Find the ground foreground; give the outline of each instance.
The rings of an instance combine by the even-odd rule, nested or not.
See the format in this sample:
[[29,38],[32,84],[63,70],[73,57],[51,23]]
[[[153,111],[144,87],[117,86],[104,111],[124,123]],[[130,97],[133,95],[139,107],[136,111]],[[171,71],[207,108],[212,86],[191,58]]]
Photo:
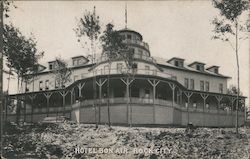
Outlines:
[[100,126],[96,130],[94,125],[90,125],[67,123],[62,123],[60,124],[42,124],[19,126],[8,124],[5,133],[3,147],[4,158],[47,158],[51,159],[62,158],[98,158],[103,159],[122,158],[148,158],[152,159],[165,158],[228,158],[250,158],[250,128],[240,128],[240,135],[237,137],[232,128],[217,129],[201,128],[194,129],[176,128],[149,128],[135,127],[131,128],[127,127],[113,127],[110,129],[106,126]]

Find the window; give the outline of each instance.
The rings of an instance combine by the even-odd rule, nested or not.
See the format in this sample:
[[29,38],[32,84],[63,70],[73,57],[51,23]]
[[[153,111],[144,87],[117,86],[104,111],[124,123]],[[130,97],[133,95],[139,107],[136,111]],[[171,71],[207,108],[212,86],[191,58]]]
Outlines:
[[194,79],[190,79],[190,89],[194,90]]
[[207,91],[209,91],[209,82],[207,80],[205,83],[205,91],[209,92]]
[[121,63],[117,63],[117,72],[120,73],[121,73],[123,68],[123,64]]
[[180,61],[179,64],[180,67],[183,67],[183,61]]
[[46,80],[45,83],[45,89],[48,90],[49,88],[49,80]]
[[127,37],[127,39],[131,40],[132,38],[132,36],[128,34]]
[[74,77],[74,81],[77,81],[78,79],[78,75],[75,75]]
[[53,68],[53,64],[49,64],[49,69],[52,70]]
[[204,91],[204,81],[200,81],[200,90],[203,91]]
[[29,92],[29,89],[27,85],[26,84],[25,92]]
[[179,66],[179,62],[177,61],[173,61],[175,62],[174,65],[178,67]]
[[40,81],[39,84],[39,90],[43,90],[43,81]]
[[55,89],[57,89],[59,85],[58,79],[55,79]]
[[73,61],[73,66],[77,66],[78,65],[77,61],[78,62],[75,58]]
[[196,69],[198,70],[202,69],[200,67],[200,65],[196,65]]
[[223,84],[221,82],[219,85],[219,93],[223,93]]
[[143,55],[143,51],[140,49],[138,50],[139,58],[141,59]]
[[184,85],[187,89],[189,84],[189,79],[187,78],[185,78],[184,81]]
[[110,66],[106,65],[104,67],[104,72],[107,73],[108,73],[109,69],[109,67]]
[[81,79],[84,79],[85,74],[81,74]]
[[215,68],[214,71],[217,75],[218,73],[218,68]]
[[204,66],[202,65],[197,64],[196,67],[196,69],[200,71],[204,71]]
[[150,67],[149,66],[145,66],[145,73],[148,74],[149,74]]

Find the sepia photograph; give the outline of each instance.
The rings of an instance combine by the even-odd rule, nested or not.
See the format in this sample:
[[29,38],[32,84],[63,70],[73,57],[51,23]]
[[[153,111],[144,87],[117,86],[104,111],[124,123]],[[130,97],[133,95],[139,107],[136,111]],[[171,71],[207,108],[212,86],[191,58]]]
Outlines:
[[7,159],[170,159],[174,158],[187,159],[250,159],[250,153],[250,34],[250,0],[204,0],[122,1],[92,1],[84,0],[69,1],[65,0],[51,1],[34,0],[29,1],[1,0],[0,5],[0,78],[0,122],[1,130],[0,159]]

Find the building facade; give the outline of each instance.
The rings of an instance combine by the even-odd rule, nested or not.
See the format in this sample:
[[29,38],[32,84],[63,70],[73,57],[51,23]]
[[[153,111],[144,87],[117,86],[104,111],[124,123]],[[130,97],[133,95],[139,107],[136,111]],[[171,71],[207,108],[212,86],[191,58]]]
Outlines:
[[[8,98],[6,116],[8,120],[15,120],[19,113],[22,120],[35,122],[40,121],[45,117],[63,115],[69,116],[71,120],[82,123],[107,123],[109,117],[112,124],[155,125],[176,125],[183,126],[189,123],[199,126],[234,126],[235,122],[236,104],[236,96],[227,94],[227,81],[230,77],[220,74],[219,70],[219,66],[208,66],[204,63],[197,61],[187,64],[184,59],[178,57],[174,57],[168,60],[160,58],[152,58],[148,43],[144,42],[141,34],[135,31],[127,29],[119,30],[119,34],[123,37],[123,42],[133,51],[133,68],[129,70],[126,63],[120,56],[110,61],[105,55],[101,55],[93,60],[83,56],[72,57],[68,62],[68,67],[70,71],[69,80],[60,85],[54,71],[58,68],[58,61],[52,61],[48,62],[47,66],[40,65],[33,79],[23,84],[22,93],[10,95]],[[240,96],[239,119],[239,123],[243,125],[245,118],[245,97]],[[8,105],[16,106],[15,108],[8,110]]]

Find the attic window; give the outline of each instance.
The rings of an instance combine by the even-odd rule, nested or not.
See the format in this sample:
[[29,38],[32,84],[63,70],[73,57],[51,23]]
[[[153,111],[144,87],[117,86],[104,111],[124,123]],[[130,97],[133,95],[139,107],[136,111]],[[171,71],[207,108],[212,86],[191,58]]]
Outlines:
[[196,65],[196,69],[199,70],[200,70],[200,65]]
[[204,71],[204,67],[201,65],[196,65],[196,70],[200,71]]
[[214,71],[217,75],[218,73],[218,68],[215,68]]
[[179,62],[177,61],[176,60],[174,64],[176,64],[174,65],[178,67],[179,66]]
[[53,68],[53,64],[49,64],[49,69],[52,70]]

